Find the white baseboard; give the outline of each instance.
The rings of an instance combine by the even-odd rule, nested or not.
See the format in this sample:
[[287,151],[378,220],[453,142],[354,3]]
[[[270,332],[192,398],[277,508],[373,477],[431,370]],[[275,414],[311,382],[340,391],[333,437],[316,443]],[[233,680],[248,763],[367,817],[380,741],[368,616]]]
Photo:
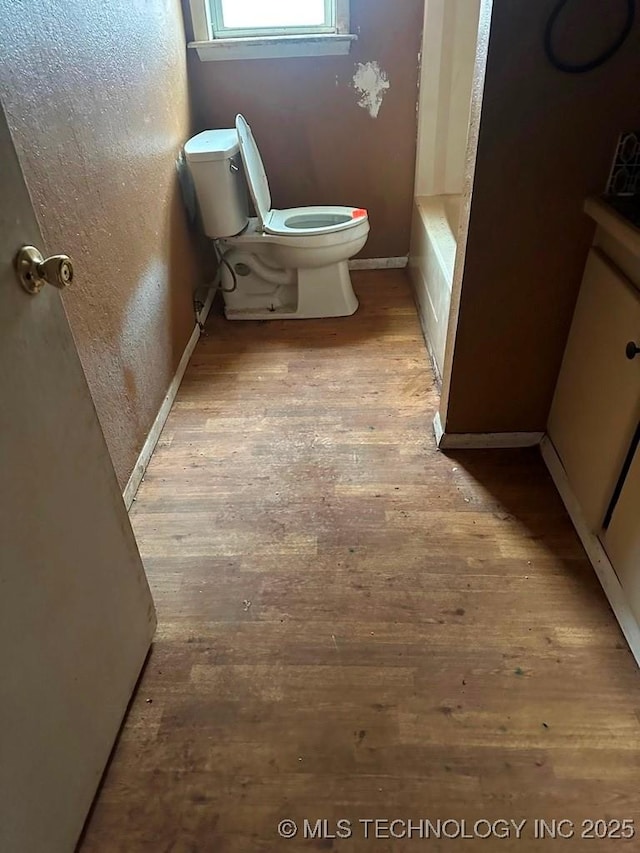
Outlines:
[[201,327],[204,323],[211,307],[216,291],[216,287],[211,287],[204,303],[197,315],[197,321],[157,415],[144,443],[133,470],[123,491],[123,500],[128,511],[132,504],[175,399],[178,390],[191,357],[201,334]]
[[432,422],[437,445],[441,450],[452,449],[505,449],[533,447],[540,444],[544,436],[544,432],[514,432],[492,433],[446,433],[443,428],[439,411]]
[[388,269],[401,269],[406,267],[408,263],[408,256],[400,257],[376,258],[356,259],[349,261],[349,270],[365,270]]
[[625,593],[599,539],[591,530],[582,513],[580,505],[572,490],[562,463],[550,439],[546,435],[541,442],[541,452],[543,458],[586,552],[635,659],[640,667],[640,628],[628,604]]

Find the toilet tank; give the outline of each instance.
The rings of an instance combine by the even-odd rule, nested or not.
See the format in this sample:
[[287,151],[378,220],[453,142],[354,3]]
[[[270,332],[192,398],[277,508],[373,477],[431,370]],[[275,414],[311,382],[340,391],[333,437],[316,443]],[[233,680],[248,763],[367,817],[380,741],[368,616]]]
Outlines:
[[188,140],[184,147],[185,157],[193,179],[205,233],[212,238],[233,236],[241,232],[248,224],[248,198],[236,129],[209,130],[202,132]]

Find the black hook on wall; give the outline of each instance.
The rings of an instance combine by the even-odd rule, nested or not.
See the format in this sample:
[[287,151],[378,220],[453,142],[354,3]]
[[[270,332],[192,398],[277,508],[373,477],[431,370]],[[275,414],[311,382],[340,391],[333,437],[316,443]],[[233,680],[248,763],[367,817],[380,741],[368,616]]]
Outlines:
[[560,0],[554,8],[545,28],[544,43],[545,52],[549,60],[554,67],[562,72],[574,74],[586,73],[604,64],[621,48],[631,31],[635,20],[636,0],[627,0],[627,16],[621,33],[609,47],[598,56],[587,62],[575,64],[566,62],[559,58],[553,46],[553,34],[558,19],[570,0]]

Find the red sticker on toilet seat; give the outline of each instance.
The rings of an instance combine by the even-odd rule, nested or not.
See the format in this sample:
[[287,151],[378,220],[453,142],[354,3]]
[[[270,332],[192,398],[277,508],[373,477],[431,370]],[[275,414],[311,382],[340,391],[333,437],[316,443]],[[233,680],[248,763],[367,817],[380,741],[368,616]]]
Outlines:
[[352,218],[358,218],[365,217],[369,214],[368,213],[366,209],[361,208],[359,209],[355,209],[352,213]]

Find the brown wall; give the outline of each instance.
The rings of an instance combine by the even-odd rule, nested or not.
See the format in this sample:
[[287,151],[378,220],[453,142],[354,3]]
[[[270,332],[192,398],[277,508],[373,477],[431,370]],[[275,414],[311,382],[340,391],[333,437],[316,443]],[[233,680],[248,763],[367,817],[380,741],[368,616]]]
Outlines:
[[[402,256],[408,254],[415,164],[417,82],[424,0],[351,0],[351,28],[359,37],[349,56],[214,62],[201,62],[194,54],[189,58],[195,120],[199,128],[232,127],[236,113],[242,112],[252,126],[268,173],[274,207],[282,208],[314,204],[344,204],[369,208],[372,230],[362,257]],[[376,120],[357,104],[358,96],[352,85],[356,64],[376,61],[387,74],[390,84]]]
[[[458,329],[454,355],[446,430],[452,432],[544,430],[593,227],[581,208],[586,196],[603,192],[619,131],[640,127],[640,20],[620,53],[606,65],[584,76],[562,74],[549,65],[542,50],[544,24],[556,0],[494,0],[486,80]],[[598,50],[619,21],[625,4],[585,0],[569,5],[560,41],[576,59]]]
[[176,177],[175,158],[190,130],[183,27],[179,0],[116,0],[28,3],[0,0],[0,15],[3,26],[3,56],[0,66],[0,92],[48,252],[67,252],[75,261],[76,278],[64,301],[105,436],[122,486],[126,481],[162,401],[193,327],[192,291],[199,276],[186,228]]

